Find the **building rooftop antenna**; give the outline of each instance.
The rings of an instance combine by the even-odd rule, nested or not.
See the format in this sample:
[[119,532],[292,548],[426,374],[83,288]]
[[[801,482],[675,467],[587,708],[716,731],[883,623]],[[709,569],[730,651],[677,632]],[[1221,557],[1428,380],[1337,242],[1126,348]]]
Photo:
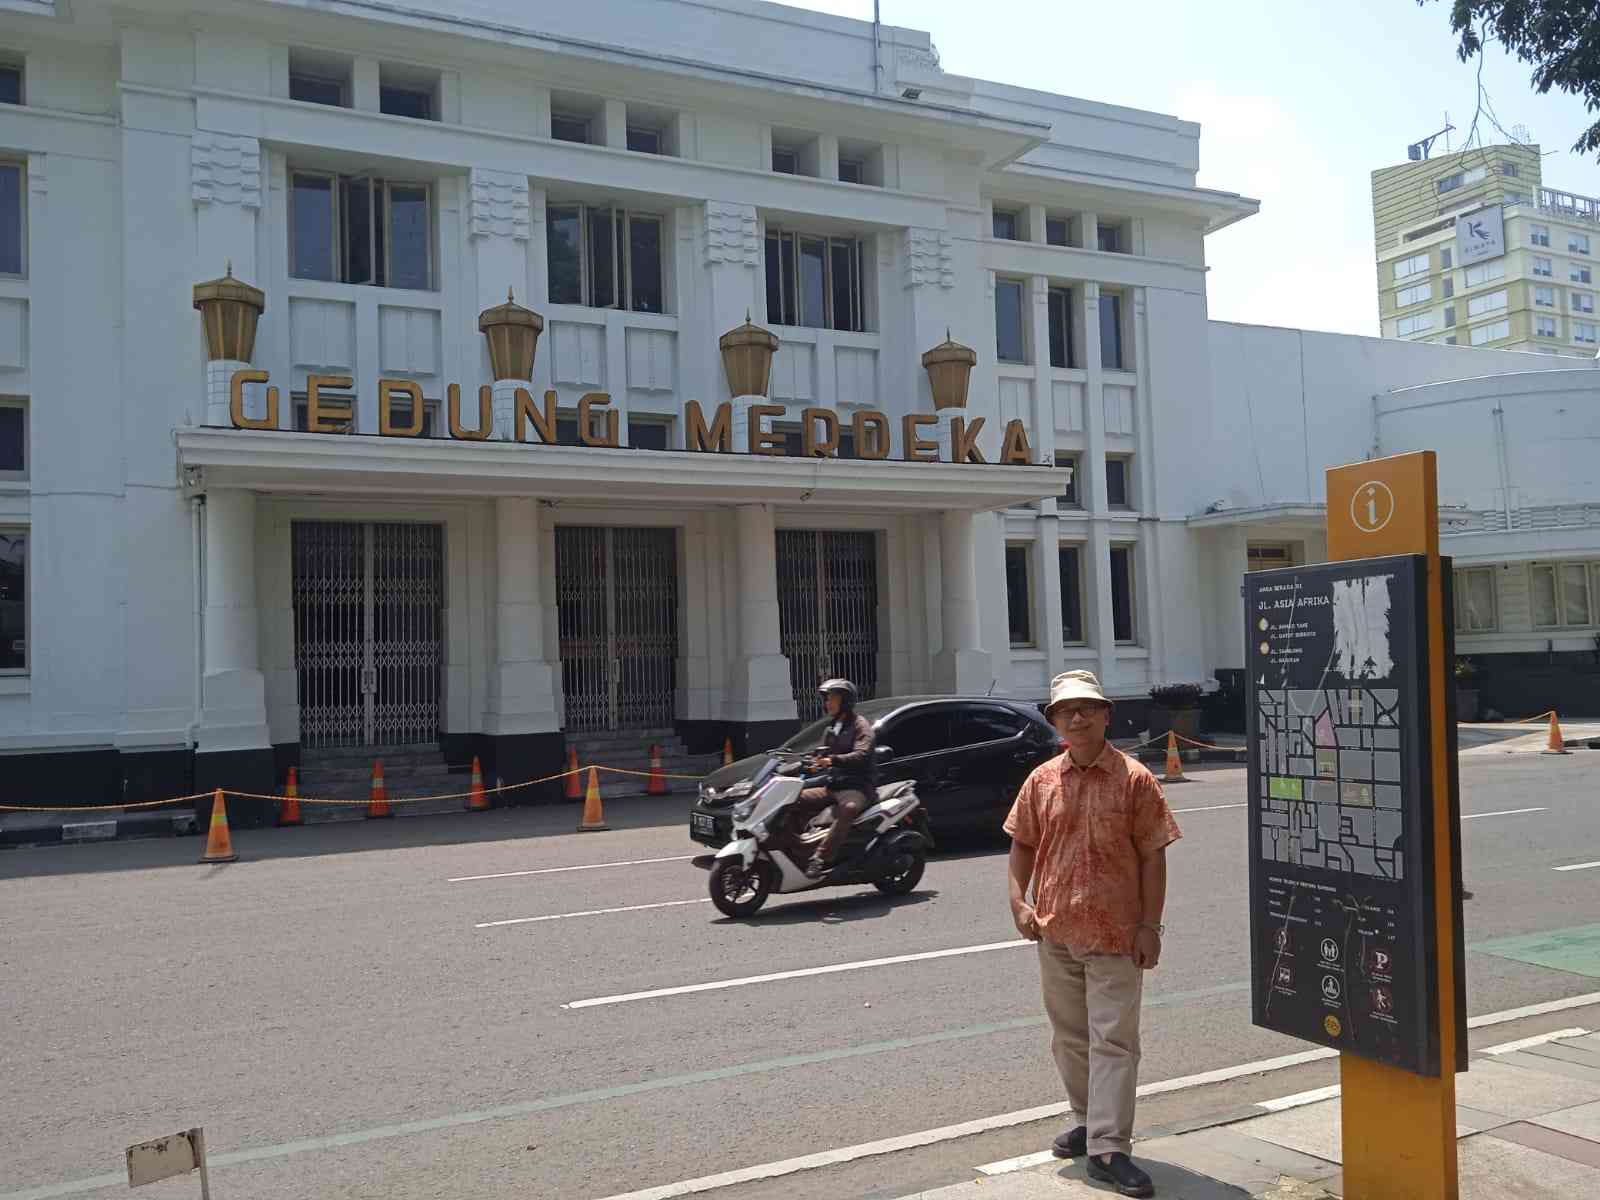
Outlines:
[[1407,149],[1407,153],[1409,161],[1422,161],[1427,159],[1434,141],[1456,128],[1447,121],[1444,127],[1436,132],[1417,142],[1410,144]]

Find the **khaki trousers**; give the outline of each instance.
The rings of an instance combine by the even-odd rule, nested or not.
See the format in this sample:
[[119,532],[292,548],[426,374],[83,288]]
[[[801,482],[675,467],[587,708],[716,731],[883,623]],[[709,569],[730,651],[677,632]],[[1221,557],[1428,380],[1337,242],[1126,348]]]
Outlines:
[[1052,1052],[1074,1113],[1086,1127],[1088,1154],[1130,1153],[1135,1114],[1143,972],[1130,957],[1106,954],[1080,955],[1043,939],[1038,946],[1044,1004],[1053,1032]]

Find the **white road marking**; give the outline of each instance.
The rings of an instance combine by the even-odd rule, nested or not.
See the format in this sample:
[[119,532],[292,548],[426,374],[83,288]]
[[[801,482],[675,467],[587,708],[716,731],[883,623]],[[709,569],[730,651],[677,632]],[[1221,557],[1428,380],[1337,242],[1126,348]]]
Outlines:
[[1557,1000],[1529,1005],[1492,1014],[1486,1014],[1470,1018],[1467,1023],[1470,1030],[1560,1011],[1600,1004],[1600,992],[1592,992]]
[[975,1169],[980,1173],[986,1175],[997,1175],[1010,1173],[1055,1161],[1057,1156],[1051,1150],[1047,1150],[987,1164],[980,1165]]
[[702,898],[582,911],[477,923],[474,927],[481,929],[530,923],[535,923],[582,917],[623,913],[711,902],[709,897]]
[[931,960],[1019,947],[1034,944],[1026,938],[1009,941],[835,964],[739,978],[578,1000],[562,1005],[563,1009],[573,1010],[746,986],[756,984],[859,970],[876,967]]
[[1246,803],[1226,804],[1170,810],[1175,814],[1207,812],[1249,807]]
[[1566,872],[1596,868],[1600,868],[1600,861],[1592,861],[1582,863],[1566,865],[1552,868],[1559,872]]
[[1586,1029],[1576,1027],[1555,1031],[1483,1048],[1482,1053],[1490,1055],[1499,1055],[1526,1049],[1556,1040],[1583,1036],[1590,1032]]
[[583,871],[670,862],[687,861],[699,856],[693,855],[677,856],[546,868],[449,878],[448,883],[488,880],[569,872]]
[[1519,809],[1463,814],[1461,818],[1463,820],[1485,817],[1516,815],[1549,811],[1543,807],[1531,807]]
[[1341,1085],[1334,1084],[1328,1086],[1263,1101],[1256,1104],[1258,1108],[1271,1112],[1282,1111],[1336,1097],[1341,1093]]

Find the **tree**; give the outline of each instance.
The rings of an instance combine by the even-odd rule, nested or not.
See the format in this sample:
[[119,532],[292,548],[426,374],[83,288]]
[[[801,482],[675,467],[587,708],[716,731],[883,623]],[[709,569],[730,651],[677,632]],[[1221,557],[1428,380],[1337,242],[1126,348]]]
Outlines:
[[[1587,112],[1600,112],[1600,3],[1595,0],[1451,0],[1451,27],[1459,37],[1458,56],[1465,63],[1482,52],[1484,37],[1498,42],[1521,61],[1533,65],[1531,84],[1542,95],[1553,88],[1582,98]],[[1578,153],[1600,153],[1600,120],[1595,120],[1571,148]]]

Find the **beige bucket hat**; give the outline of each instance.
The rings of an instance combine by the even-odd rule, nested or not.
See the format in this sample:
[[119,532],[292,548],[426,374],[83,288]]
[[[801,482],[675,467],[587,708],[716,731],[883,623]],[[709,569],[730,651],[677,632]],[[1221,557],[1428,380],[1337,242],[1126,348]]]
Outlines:
[[1074,670],[1057,675],[1052,682],[1050,700],[1045,710],[1045,716],[1048,721],[1055,706],[1060,703],[1076,700],[1092,700],[1110,706],[1112,702],[1106,697],[1097,678],[1093,673],[1083,670]]

